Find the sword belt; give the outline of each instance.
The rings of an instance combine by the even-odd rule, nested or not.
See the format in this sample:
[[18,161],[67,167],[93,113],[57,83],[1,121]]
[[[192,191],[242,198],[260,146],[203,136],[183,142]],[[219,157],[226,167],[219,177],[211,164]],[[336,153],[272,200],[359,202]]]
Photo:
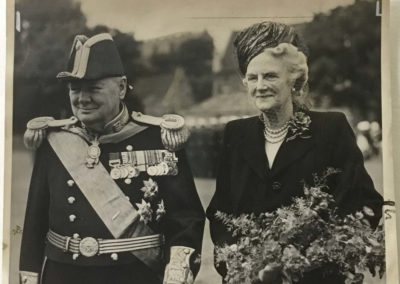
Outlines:
[[47,238],[50,243],[56,247],[61,249],[65,252],[69,252],[75,254],[80,254],[87,257],[103,254],[123,252],[128,252],[150,248],[161,247],[164,243],[164,238],[162,234],[157,234],[133,238],[111,239],[104,239],[89,237],[81,238],[79,237],[75,238],[58,234],[51,230],[47,234]]

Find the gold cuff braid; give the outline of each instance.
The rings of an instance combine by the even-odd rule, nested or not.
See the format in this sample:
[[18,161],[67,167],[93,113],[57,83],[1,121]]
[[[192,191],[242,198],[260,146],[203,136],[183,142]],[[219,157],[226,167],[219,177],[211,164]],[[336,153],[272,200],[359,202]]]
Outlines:
[[183,246],[172,246],[171,249],[170,263],[166,267],[164,278],[164,284],[190,284],[194,282],[192,273],[190,269],[190,258],[192,254],[196,251],[192,248]]

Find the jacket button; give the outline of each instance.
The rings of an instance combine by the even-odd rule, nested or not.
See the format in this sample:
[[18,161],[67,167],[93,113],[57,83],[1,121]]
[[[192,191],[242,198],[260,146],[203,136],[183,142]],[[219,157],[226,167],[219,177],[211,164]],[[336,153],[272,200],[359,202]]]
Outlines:
[[72,180],[68,180],[67,183],[69,187],[71,187],[76,183]]
[[116,253],[112,253],[111,256],[112,260],[117,261],[118,259],[118,254]]
[[71,196],[69,197],[68,198],[68,202],[69,204],[73,204],[75,201],[76,200],[75,197]]
[[76,218],[76,215],[71,214],[70,216],[69,214],[69,220],[70,222],[74,222]]
[[126,148],[127,151],[132,151],[133,150],[133,146],[131,145],[127,145]]
[[73,236],[74,239],[77,239],[81,236],[77,233],[74,233]]
[[276,181],[272,183],[272,188],[273,190],[277,190],[281,189],[281,183],[280,183]]
[[79,254],[75,253],[72,255],[73,260],[76,260],[79,256]]

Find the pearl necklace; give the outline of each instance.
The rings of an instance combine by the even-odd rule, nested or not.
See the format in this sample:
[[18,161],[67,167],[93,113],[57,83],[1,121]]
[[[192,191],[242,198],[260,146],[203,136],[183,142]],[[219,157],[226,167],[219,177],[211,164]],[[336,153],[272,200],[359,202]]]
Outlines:
[[288,126],[287,124],[284,128],[277,130],[273,130],[272,132],[270,128],[265,127],[263,133],[264,131],[264,136],[267,142],[273,144],[275,144],[283,141],[285,138],[287,134],[288,130]]
[[280,142],[284,140],[288,132],[289,125],[289,121],[287,122],[281,127],[277,129],[272,129],[269,127],[264,119],[263,115],[261,113],[260,118],[264,125],[264,136],[267,142],[273,144],[279,143]]

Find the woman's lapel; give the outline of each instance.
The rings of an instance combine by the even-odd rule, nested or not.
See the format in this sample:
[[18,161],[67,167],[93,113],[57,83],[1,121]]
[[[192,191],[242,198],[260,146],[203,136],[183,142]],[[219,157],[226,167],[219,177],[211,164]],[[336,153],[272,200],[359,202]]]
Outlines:
[[315,142],[312,131],[309,132],[310,136],[306,138],[298,137],[292,140],[283,142],[275,158],[272,169],[269,169],[267,156],[265,150],[265,139],[263,133],[263,123],[256,117],[254,117],[247,126],[246,132],[241,141],[238,148],[241,153],[250,167],[261,179],[265,180],[268,176],[272,177],[277,175],[288,166],[300,158],[311,149],[315,146]]
[[254,117],[247,126],[246,132],[241,141],[239,145],[239,150],[251,169],[262,179],[265,180],[267,174],[268,168],[268,162],[267,157],[265,151],[265,141],[263,133],[263,126],[262,122],[257,118],[259,117]]
[[305,138],[297,137],[292,140],[288,141],[285,140],[282,144],[275,158],[272,168],[270,172],[270,176],[273,177],[277,175],[287,167],[297,160],[299,159],[315,146],[315,141],[313,135],[309,131],[310,137]]

